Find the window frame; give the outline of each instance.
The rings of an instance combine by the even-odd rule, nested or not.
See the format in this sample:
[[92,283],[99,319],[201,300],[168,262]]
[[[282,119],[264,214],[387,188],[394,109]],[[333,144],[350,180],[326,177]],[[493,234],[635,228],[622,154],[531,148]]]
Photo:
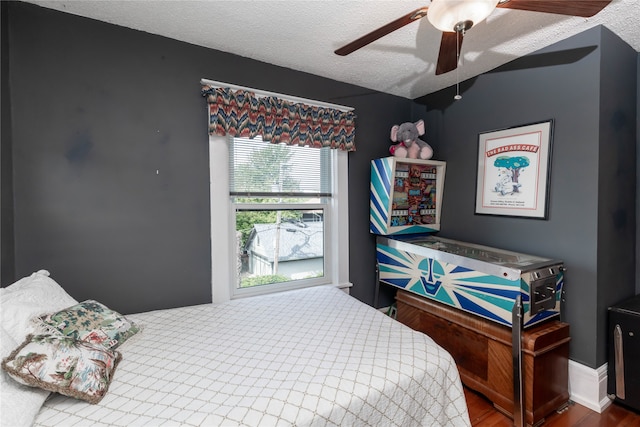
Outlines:
[[[326,205],[327,213],[324,218],[325,236],[324,249],[325,269],[323,278],[302,279],[291,282],[240,289],[237,288],[237,271],[235,227],[235,206],[229,193],[229,144],[233,143],[233,137],[209,135],[211,238],[211,269],[212,302],[217,303],[248,296],[277,292],[298,288],[330,284],[344,289],[353,286],[349,281],[348,193],[348,161],[347,152],[340,150],[331,150],[334,163],[332,185],[332,196]],[[291,207],[291,203],[279,207]],[[312,204],[305,204],[304,208],[309,208]]]

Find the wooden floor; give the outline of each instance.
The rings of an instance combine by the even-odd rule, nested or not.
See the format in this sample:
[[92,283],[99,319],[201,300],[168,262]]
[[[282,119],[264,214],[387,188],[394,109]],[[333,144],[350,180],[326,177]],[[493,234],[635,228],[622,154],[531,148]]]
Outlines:
[[[612,404],[601,413],[598,413],[578,404],[571,403],[561,414],[556,412],[546,418],[542,427],[616,427],[640,427],[640,414],[625,408],[617,404]],[[465,396],[467,401],[472,427],[513,427],[513,420],[496,410],[491,403],[483,396],[465,387]]]

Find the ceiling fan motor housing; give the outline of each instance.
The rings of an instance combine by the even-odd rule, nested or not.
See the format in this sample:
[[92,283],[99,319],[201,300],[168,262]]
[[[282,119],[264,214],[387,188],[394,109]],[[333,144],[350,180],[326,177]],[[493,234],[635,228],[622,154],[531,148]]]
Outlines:
[[466,1],[454,0],[432,0],[431,5],[429,6],[427,18],[436,28],[444,32],[463,32],[487,18],[495,8],[499,0],[470,0]]

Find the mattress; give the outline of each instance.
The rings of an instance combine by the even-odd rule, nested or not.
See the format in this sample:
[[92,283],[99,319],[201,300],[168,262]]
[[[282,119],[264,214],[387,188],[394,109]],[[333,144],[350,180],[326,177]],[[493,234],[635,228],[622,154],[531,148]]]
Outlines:
[[465,399],[458,371],[451,356],[426,335],[414,331],[334,287],[323,286],[235,300],[221,304],[210,304],[155,311],[128,316],[144,329],[119,348],[123,356],[106,396],[96,405],[55,394],[47,400],[36,418],[36,426],[84,426],[93,425],[126,426],[364,426],[466,426],[470,425]]

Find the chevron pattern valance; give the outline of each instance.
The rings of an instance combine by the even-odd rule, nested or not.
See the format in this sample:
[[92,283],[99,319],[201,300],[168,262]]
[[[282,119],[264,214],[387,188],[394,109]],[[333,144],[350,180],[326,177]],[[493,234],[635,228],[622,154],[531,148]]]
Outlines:
[[288,145],[308,146],[317,148],[326,147],[348,151],[355,151],[355,114],[351,111],[342,111],[334,108],[313,106],[289,101],[273,96],[258,96],[251,91],[203,85],[201,94],[207,98],[209,113],[209,134],[222,136],[227,135],[250,138],[261,135],[263,140],[273,143],[284,143]]

